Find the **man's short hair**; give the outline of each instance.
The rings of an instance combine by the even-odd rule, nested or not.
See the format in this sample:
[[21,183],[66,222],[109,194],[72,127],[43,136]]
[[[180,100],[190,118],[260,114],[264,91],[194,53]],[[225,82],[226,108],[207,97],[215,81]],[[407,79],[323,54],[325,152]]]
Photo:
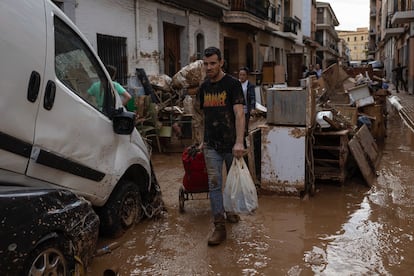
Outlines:
[[218,60],[221,60],[222,58],[220,49],[216,48],[218,47],[209,47],[204,50],[204,55],[205,57],[209,57],[215,54],[216,56],[217,54]]
[[247,67],[241,67],[240,66],[239,71],[245,71],[248,75],[249,72],[249,68]]
[[116,75],[117,69],[115,66],[111,65],[107,65],[105,66],[112,80],[113,79],[114,79]]

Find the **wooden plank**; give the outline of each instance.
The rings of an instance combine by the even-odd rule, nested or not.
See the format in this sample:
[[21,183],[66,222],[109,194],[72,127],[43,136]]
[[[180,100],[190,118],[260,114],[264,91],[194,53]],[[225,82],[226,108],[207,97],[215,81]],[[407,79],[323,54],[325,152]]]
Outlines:
[[257,183],[256,169],[255,162],[255,156],[254,154],[255,150],[254,143],[253,134],[255,131],[251,132],[250,132],[246,138],[248,139],[247,147],[248,167],[254,183]]
[[369,159],[369,161],[371,164],[374,170],[376,170],[378,159],[379,154],[378,153],[378,148],[376,143],[371,133],[366,125],[363,125],[355,136],[359,141],[359,142],[364,150],[364,152],[368,155]]
[[[370,158],[374,158],[375,154],[373,154],[373,150],[374,146],[368,141],[373,140],[372,136],[366,126],[364,125],[351,140],[348,145],[352,154],[355,159],[360,170],[368,186],[372,186],[376,178],[376,174],[375,165],[377,161]],[[375,158],[379,157],[377,154]],[[371,150],[370,154],[367,153]]]

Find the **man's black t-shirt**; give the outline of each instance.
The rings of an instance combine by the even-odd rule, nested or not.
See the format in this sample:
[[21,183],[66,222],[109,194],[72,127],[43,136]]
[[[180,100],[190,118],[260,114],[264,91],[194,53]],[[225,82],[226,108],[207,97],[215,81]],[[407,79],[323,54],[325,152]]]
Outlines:
[[211,82],[208,78],[200,87],[198,95],[200,98],[200,107],[204,112],[204,142],[215,149],[220,152],[231,152],[236,140],[235,115],[233,109],[233,105],[238,104],[244,104],[244,98],[241,85],[239,81],[233,77],[226,74],[222,79],[217,82]]

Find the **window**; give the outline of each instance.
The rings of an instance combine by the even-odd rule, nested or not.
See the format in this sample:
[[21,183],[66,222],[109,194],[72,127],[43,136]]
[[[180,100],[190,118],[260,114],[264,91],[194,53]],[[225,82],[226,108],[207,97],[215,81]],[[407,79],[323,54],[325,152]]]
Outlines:
[[282,21],[282,5],[280,0],[279,1],[278,0],[276,4],[275,19],[276,23],[281,23]]
[[361,36],[361,41],[364,41],[364,36]]
[[128,70],[127,61],[127,46],[125,37],[119,37],[101,34],[97,34],[97,51],[100,58],[105,65],[111,65],[116,67],[117,71],[116,75],[115,80],[121,84],[126,85],[127,83]]
[[[55,36],[55,69],[56,77],[68,88],[84,100],[105,114],[109,114],[110,107],[105,108],[108,96],[113,97],[105,74],[100,66],[98,61],[88,47],[78,35],[61,20],[55,16],[54,21],[55,28],[54,32]],[[96,91],[92,91],[94,86]]]
[[200,33],[199,32],[196,36],[196,48],[197,46],[196,53],[197,59],[202,59],[203,57],[203,51],[205,47],[204,39],[204,35]]
[[64,4],[63,0],[52,0],[52,2],[62,10],[63,10],[64,6]]

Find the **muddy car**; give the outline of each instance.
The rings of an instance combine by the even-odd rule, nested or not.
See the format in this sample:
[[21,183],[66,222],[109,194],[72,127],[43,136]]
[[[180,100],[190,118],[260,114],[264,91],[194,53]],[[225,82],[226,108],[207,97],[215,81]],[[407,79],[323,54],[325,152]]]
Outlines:
[[3,275],[82,275],[83,268],[87,266],[94,254],[99,232],[99,219],[89,202],[67,190],[47,188],[4,186],[0,186],[0,270]]

